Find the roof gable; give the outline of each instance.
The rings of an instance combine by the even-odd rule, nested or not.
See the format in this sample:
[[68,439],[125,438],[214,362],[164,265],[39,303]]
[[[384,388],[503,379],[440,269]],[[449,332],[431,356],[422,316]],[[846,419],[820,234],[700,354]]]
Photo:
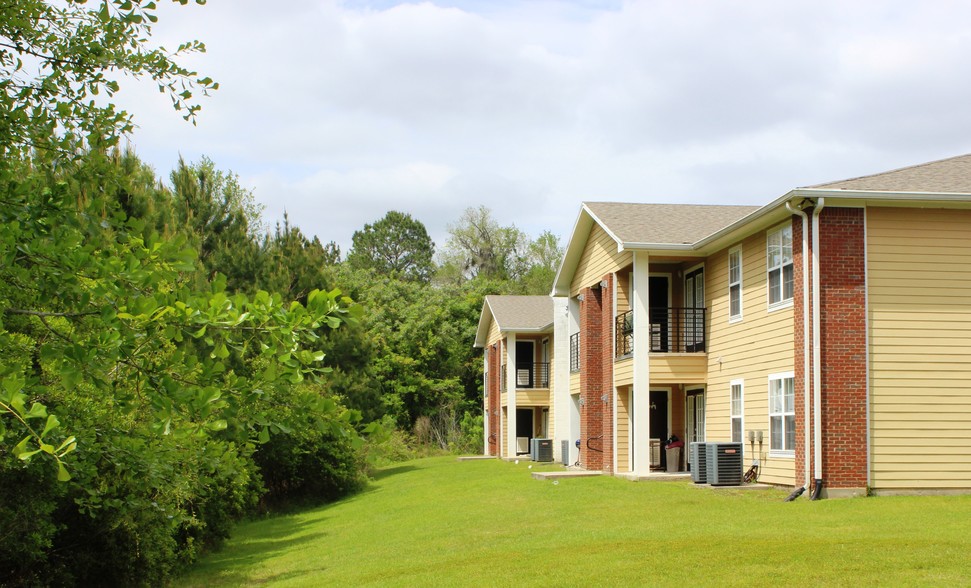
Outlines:
[[678,204],[642,204],[592,202],[584,204],[600,225],[624,247],[640,245],[691,245],[727,226],[759,208],[758,206]]
[[551,328],[553,321],[553,299],[549,296],[488,295],[484,300],[474,347],[484,347],[487,343],[489,328],[492,321],[496,322],[500,332],[542,332]]
[[553,285],[553,295],[567,295],[585,245],[595,222],[617,243],[618,252],[627,249],[675,249],[690,250],[694,244],[739,221],[761,208],[757,206],[593,202],[583,203]]

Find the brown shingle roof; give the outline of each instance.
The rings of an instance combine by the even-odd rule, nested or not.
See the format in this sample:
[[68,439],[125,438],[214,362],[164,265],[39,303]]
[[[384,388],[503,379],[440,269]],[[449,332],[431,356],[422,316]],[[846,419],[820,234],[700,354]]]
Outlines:
[[586,206],[608,231],[623,243],[660,244],[693,244],[757,210],[758,206],[629,203],[595,202],[586,202]]
[[501,331],[534,331],[544,329],[552,325],[553,319],[553,299],[549,296],[488,295],[485,300],[492,312],[494,319],[498,324]]
[[971,154],[950,158],[861,177],[812,186],[808,188],[889,192],[958,193],[971,195]]

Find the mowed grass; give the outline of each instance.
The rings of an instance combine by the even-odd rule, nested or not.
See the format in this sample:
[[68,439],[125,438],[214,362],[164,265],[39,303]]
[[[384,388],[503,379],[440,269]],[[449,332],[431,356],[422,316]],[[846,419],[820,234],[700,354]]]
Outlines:
[[224,550],[209,557],[175,584],[182,586],[592,586],[596,585],[707,586],[805,585],[842,586],[971,586],[971,496],[929,497],[883,497],[784,503],[787,490],[713,489],[684,482],[632,482],[610,477],[564,479],[556,483],[531,479],[530,471],[549,470],[557,466],[491,460],[460,462],[453,457],[413,461],[382,470],[367,491],[337,503],[297,514],[242,524]]

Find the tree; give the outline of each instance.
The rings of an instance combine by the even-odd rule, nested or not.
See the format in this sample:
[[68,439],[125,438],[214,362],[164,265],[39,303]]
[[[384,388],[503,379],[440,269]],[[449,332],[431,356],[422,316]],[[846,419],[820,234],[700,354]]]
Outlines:
[[533,295],[545,295],[551,291],[556,274],[564,254],[563,248],[559,245],[558,238],[551,232],[546,230],[538,238],[529,244],[528,251],[528,259],[529,267],[522,279],[523,293]]
[[492,217],[491,211],[483,205],[477,208],[469,207],[463,214],[457,223],[448,226],[450,236],[442,255],[442,271],[440,275],[445,279],[457,282],[474,279],[480,276],[489,279],[508,280],[517,281],[526,271],[529,240],[527,235],[514,226],[502,227]]
[[390,210],[383,218],[371,224],[365,224],[364,228],[354,233],[352,239],[352,246],[347,261],[355,269],[368,269],[378,273],[426,283],[430,280],[434,270],[434,245],[424,225],[409,214]]
[[[120,135],[133,129],[132,116],[109,102],[94,100],[103,93],[110,99],[120,88],[118,81],[123,76],[148,77],[170,98],[174,107],[193,123],[200,108],[193,100],[196,90],[205,94],[218,88],[218,84],[178,64],[177,59],[189,53],[205,51],[205,45],[197,41],[187,41],[171,52],[151,44],[151,26],[157,21],[156,2],[140,0],[105,0],[90,6],[82,0],[51,1],[47,0],[18,0],[0,5],[0,155],[27,153],[31,150],[52,151],[61,154],[74,154],[81,141],[99,147],[115,145]],[[174,0],[185,6],[189,0]]]
[[258,268],[259,247],[257,240],[262,228],[260,217],[262,206],[257,203],[251,191],[242,187],[236,174],[219,171],[208,157],[203,157],[199,162],[189,165],[180,157],[176,168],[171,174],[173,215],[179,231],[188,235],[191,246],[198,252],[199,260],[208,278],[220,273],[227,277],[227,288],[231,291],[247,291],[248,285],[254,283]]

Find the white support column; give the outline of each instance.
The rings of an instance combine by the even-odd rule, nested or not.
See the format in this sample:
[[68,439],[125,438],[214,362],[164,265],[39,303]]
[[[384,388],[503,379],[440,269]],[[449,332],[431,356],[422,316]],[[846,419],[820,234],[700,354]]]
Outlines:
[[633,452],[634,460],[632,472],[636,475],[647,475],[650,470],[650,373],[649,354],[650,350],[649,281],[649,255],[645,252],[633,252],[634,268],[631,289],[631,307],[633,311],[633,385],[631,393],[633,408],[632,414],[633,440]]
[[484,346],[483,361],[483,455],[488,455],[489,449],[489,444],[488,442],[490,425],[489,400],[490,395],[489,384],[489,370],[490,348],[488,344]]
[[553,442],[554,460],[562,464],[562,440],[569,440],[573,438],[570,432],[570,409],[571,405],[570,390],[570,330],[569,299],[565,297],[553,297],[553,325],[554,329],[553,340],[553,387],[551,391],[553,424]]
[[517,452],[516,439],[517,420],[516,409],[516,385],[517,381],[516,374],[516,335],[513,333],[509,333],[506,339],[506,357],[507,361],[506,378],[507,410],[507,451],[508,457],[515,457]]

